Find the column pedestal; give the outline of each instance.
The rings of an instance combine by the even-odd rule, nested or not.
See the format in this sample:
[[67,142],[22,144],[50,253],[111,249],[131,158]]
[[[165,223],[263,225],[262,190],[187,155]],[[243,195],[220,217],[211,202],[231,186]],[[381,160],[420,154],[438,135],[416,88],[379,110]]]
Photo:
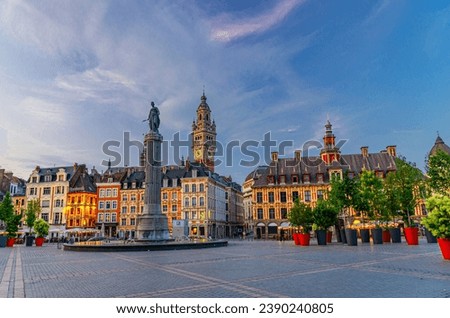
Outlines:
[[139,216],[137,220],[137,241],[164,241],[169,240],[168,221],[167,216],[162,213],[161,206],[161,151],[162,137],[159,133],[153,132],[149,132],[145,137],[144,141],[145,153],[145,186],[144,207],[142,215]]

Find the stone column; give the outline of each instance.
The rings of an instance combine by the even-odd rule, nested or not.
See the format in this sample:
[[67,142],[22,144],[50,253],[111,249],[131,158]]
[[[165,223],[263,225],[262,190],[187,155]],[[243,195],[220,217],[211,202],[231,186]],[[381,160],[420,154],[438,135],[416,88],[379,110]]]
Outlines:
[[137,230],[137,239],[143,241],[164,241],[169,239],[168,222],[167,216],[162,213],[161,206],[161,146],[163,138],[158,132],[151,131],[146,134],[144,141],[145,153],[145,161],[144,165],[145,169],[145,184],[144,207],[142,215],[138,217]]

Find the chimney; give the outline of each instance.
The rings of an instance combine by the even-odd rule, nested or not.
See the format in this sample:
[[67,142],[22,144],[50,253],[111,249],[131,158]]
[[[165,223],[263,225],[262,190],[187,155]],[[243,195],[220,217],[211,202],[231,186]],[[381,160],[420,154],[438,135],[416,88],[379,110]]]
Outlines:
[[295,153],[295,161],[299,162],[300,160],[301,162],[301,152],[303,151],[299,150],[296,150]]
[[272,161],[277,162],[278,160],[278,152],[273,152],[271,153],[272,159]]
[[364,146],[360,148],[361,150],[361,152],[362,156],[367,158],[368,156],[368,146]]
[[396,157],[396,146],[394,145],[390,145],[392,146],[387,146],[386,149],[389,155],[393,157]]

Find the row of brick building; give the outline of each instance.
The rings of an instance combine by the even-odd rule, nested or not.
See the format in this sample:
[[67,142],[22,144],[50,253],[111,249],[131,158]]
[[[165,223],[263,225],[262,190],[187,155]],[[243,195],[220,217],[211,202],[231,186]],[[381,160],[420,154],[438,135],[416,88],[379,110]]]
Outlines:
[[[216,125],[211,116],[211,110],[203,93],[192,127],[193,142],[191,146],[194,161],[184,160],[178,165],[162,166],[161,195],[161,211],[168,216],[170,231],[174,220],[183,220],[187,222],[190,236],[219,238],[232,236],[242,231],[254,233],[256,237],[269,238],[277,235],[281,228],[290,228],[287,217],[295,198],[314,206],[318,200],[324,197],[330,186],[332,176],[342,176],[346,172],[351,177],[357,176],[364,170],[372,170],[379,178],[385,178],[387,174],[396,170],[396,146],[388,146],[380,152],[370,153],[367,147],[362,147],[359,154],[342,154],[338,146],[329,121],[325,125],[323,145],[318,156],[303,156],[301,151],[295,151],[294,158],[280,158],[277,152],[272,152],[272,159],[269,165],[258,167],[248,175],[243,184],[243,189],[229,177],[221,176],[214,172],[214,151],[216,144]],[[38,199],[41,205],[40,216],[51,224],[50,236],[55,237],[69,231],[101,231],[104,235],[131,238],[135,237],[138,216],[142,213],[144,208],[145,174],[141,155],[141,166],[117,168],[109,166],[105,173],[100,174],[94,167],[90,172],[84,164],[71,166],[47,168],[36,167],[26,182],[0,169],[0,195],[9,189],[12,194],[17,213],[24,209],[29,200]],[[450,149],[439,136],[429,154],[441,150],[450,153]],[[422,214],[420,206],[415,213]]]
[[[17,214],[24,210],[28,201],[39,200],[41,208],[40,217],[50,223],[50,239],[71,233],[88,233],[100,231],[104,235],[112,237],[135,238],[138,217],[144,211],[145,174],[141,155],[141,166],[116,168],[109,165],[107,170],[101,174],[94,168],[89,171],[85,164],[46,168],[37,166],[32,172],[27,182],[22,183],[21,191],[14,194],[13,199]],[[195,237],[207,237],[218,238],[229,237],[242,230],[243,220],[243,207],[241,186],[236,183],[229,177],[222,176],[214,172],[214,150],[216,138],[216,127],[204,92],[192,126],[193,141],[192,148],[195,161],[184,160],[178,165],[166,166],[162,167],[161,194],[161,210],[168,217],[169,231],[172,231],[172,220],[185,220],[188,225],[189,235]]]

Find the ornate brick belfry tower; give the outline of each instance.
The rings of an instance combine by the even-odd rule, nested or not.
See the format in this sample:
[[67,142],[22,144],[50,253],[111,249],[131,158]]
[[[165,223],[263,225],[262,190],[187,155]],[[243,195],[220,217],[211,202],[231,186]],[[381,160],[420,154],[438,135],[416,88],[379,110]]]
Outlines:
[[168,222],[167,216],[162,213],[161,206],[161,146],[163,138],[158,129],[160,122],[158,108],[151,102],[152,107],[149,114],[148,119],[150,130],[145,136],[144,141],[145,161],[144,165],[145,171],[145,185],[144,208],[142,215],[138,217],[137,230],[137,238],[141,241],[165,241],[169,239]]
[[340,161],[340,152],[339,148],[336,147],[335,142],[335,137],[332,131],[332,126],[329,120],[327,120],[327,124],[325,126],[326,129],[325,134],[323,138],[323,147],[320,152],[320,155],[323,161],[328,165],[329,165],[334,161]]
[[197,116],[192,125],[192,133],[193,141],[192,148],[195,162],[205,164],[214,173],[214,155],[216,147],[216,126],[214,121],[211,117],[211,111],[209,106],[206,101],[207,100],[204,91],[200,103],[197,109]]

